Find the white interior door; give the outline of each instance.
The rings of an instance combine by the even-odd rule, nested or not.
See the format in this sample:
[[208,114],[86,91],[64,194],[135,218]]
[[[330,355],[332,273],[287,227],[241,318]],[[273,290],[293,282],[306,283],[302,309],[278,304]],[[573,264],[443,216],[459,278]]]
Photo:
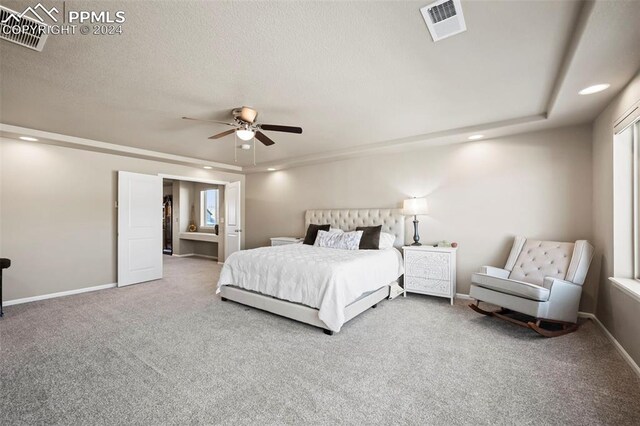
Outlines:
[[149,175],[118,171],[118,287],[162,278],[162,177]]
[[225,185],[225,216],[226,220],[225,231],[225,260],[233,253],[240,250],[242,228],[241,227],[241,193],[240,182],[233,182]]

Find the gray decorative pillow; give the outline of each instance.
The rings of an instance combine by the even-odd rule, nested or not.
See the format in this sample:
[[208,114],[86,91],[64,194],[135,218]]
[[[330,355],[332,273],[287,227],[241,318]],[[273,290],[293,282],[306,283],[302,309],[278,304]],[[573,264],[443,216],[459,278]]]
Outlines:
[[369,249],[378,250],[381,232],[382,225],[378,225],[379,226],[357,227],[355,231],[363,231],[363,235],[360,242],[360,250]]
[[321,247],[348,250],[359,250],[360,241],[362,237],[363,231],[354,231],[339,233],[329,232],[320,230],[317,235],[316,242],[316,246]]

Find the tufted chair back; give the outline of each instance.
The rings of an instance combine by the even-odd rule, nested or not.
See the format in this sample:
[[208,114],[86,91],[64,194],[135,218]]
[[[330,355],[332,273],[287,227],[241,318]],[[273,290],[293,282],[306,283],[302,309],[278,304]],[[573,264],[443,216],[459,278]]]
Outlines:
[[515,241],[505,267],[510,272],[509,279],[526,282],[540,286],[544,286],[544,277],[552,277],[582,285],[585,279],[593,253],[593,247],[585,240],[580,240],[573,243],[533,240],[518,236]]
[[400,247],[404,245],[404,231],[405,217],[402,212],[402,209],[324,209],[320,210],[307,210],[305,213],[305,229],[311,224],[330,224],[332,228],[337,228],[346,231],[354,230],[359,226],[373,226],[382,225],[382,231],[392,234],[396,237],[394,244],[395,247]]

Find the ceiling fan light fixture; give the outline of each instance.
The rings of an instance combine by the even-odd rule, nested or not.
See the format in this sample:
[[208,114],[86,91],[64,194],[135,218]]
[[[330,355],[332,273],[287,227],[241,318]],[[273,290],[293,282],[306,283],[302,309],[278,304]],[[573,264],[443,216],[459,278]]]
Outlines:
[[240,139],[244,141],[248,141],[252,139],[255,135],[255,131],[246,129],[238,129],[237,131],[236,129],[236,134]]

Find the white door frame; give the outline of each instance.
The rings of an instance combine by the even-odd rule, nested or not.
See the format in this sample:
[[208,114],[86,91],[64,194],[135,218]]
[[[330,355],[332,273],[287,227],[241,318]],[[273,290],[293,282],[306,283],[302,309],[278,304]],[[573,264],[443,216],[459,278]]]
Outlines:
[[164,179],[169,179],[182,181],[186,181],[200,183],[219,185],[226,185],[232,182],[229,181],[215,180],[200,178],[188,177],[163,174],[159,173],[158,176]]

